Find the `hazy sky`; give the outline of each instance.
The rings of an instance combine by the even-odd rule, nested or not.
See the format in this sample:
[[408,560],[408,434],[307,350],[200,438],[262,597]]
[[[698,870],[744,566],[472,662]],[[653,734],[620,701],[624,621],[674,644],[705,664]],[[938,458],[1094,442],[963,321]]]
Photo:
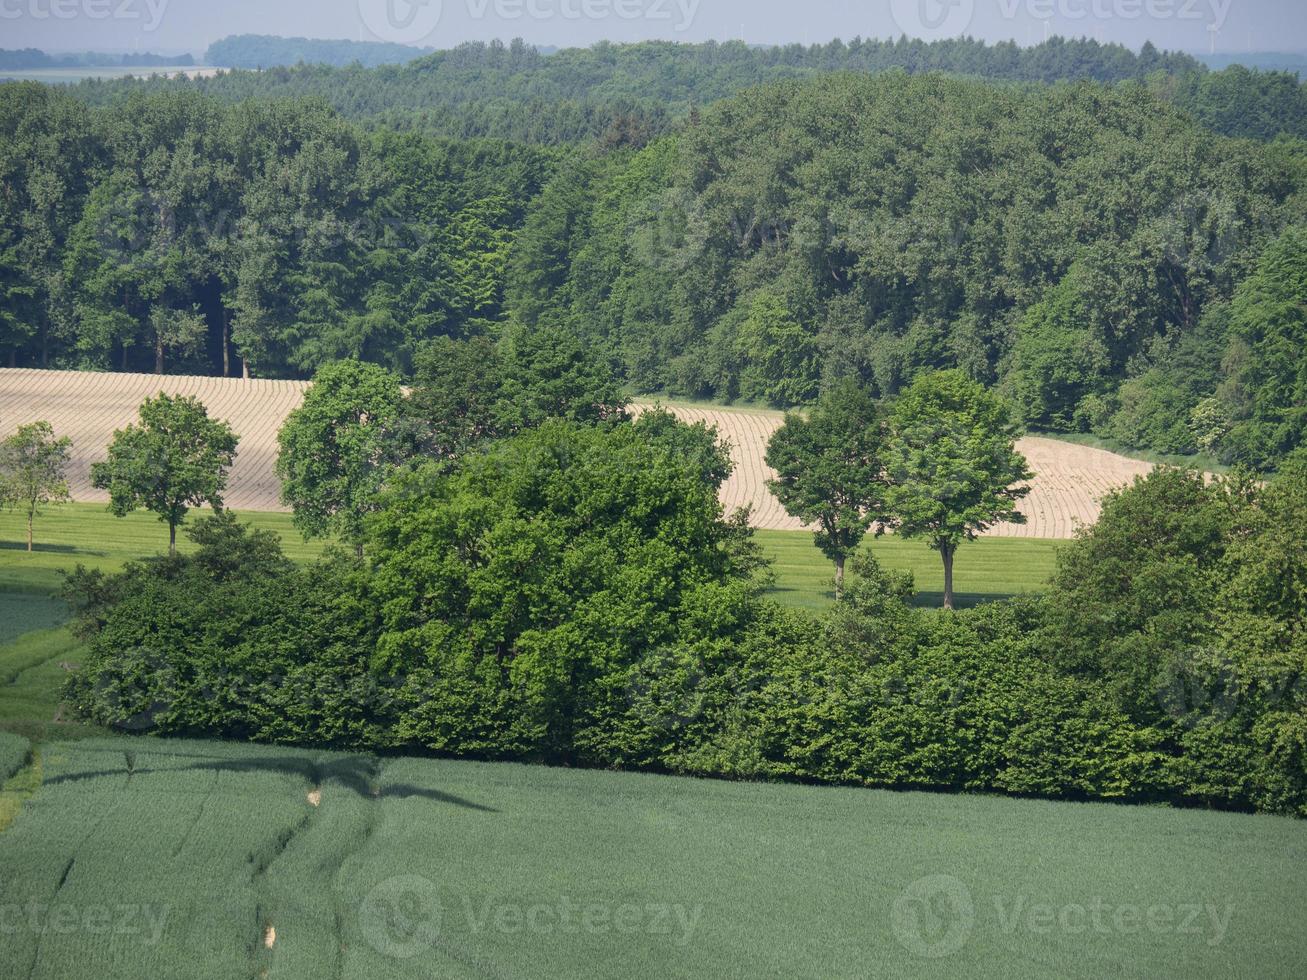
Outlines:
[[232,33],[387,40],[433,47],[448,47],[465,40],[520,37],[540,45],[577,46],[600,40],[672,39],[690,41],[742,38],[751,43],[816,42],[838,37],[890,37],[902,33],[929,38],[968,34],[989,40],[1014,39],[1023,44],[1037,42],[1047,34],[1093,37],[1137,47],[1147,39],[1162,47],[1195,51],[1267,51],[1307,51],[1307,0],[771,0],[159,0],[157,0],[0,0],[0,48],[36,47],[48,50],[107,50],[202,51],[213,40]]

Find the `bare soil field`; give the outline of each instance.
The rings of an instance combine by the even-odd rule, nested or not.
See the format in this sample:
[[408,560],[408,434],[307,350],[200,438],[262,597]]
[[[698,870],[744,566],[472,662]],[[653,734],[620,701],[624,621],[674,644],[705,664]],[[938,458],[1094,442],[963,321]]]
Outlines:
[[[283,511],[273,465],[276,454],[276,434],[287,415],[299,405],[308,383],[195,377],[0,369],[0,438],[22,424],[43,418],[74,442],[70,481],[74,500],[95,502],[108,499],[89,485],[90,463],[102,459],[115,431],[136,420],[140,402],[161,392],[199,396],[213,416],[227,420],[241,438],[227,493],[227,505],[239,510]],[[1098,517],[1102,495],[1151,471],[1154,465],[1101,450],[1030,436],[1018,444],[1037,476],[1021,508],[1029,523],[995,528],[991,537],[1069,538],[1080,524],[1092,524]],[[670,405],[677,417],[714,426],[729,443],[737,469],[722,492],[726,507],[752,506],[752,523],[760,529],[799,530],[803,525],[787,515],[765,486],[772,474],[764,461],[767,440],[783,419],[782,413],[763,410]]]

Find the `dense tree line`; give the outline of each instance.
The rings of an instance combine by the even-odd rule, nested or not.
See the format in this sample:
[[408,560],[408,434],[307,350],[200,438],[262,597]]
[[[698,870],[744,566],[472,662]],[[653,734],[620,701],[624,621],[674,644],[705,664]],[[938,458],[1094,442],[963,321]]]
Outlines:
[[[655,138],[636,114],[609,121],[605,137],[564,149],[357,128],[319,99],[225,102],[181,86],[89,107],[78,95],[27,84],[0,87],[0,356],[9,364],[301,377],[336,359],[356,357],[409,374],[423,345],[439,337],[499,337],[512,322],[547,335],[563,326],[597,351],[633,390],[800,406],[846,376],[890,396],[923,370],[955,367],[1010,396],[1030,426],[1095,432],[1128,446],[1272,465],[1302,440],[1300,361],[1288,354],[1307,329],[1291,298],[1303,256],[1305,144],[1282,137],[1268,143],[1217,138],[1159,97],[1156,82],[1016,87],[932,76],[843,74],[770,84],[695,110],[669,134]],[[554,62],[520,45],[494,53],[508,63]],[[630,59],[640,52],[610,46],[586,56]],[[485,51],[440,54],[478,66]]]
[[[1031,425],[1102,432],[1129,444],[1186,453],[1204,447],[1260,465],[1276,460],[1299,436],[1266,438],[1247,431],[1259,390],[1292,415],[1296,401],[1285,389],[1301,360],[1276,361],[1251,352],[1247,331],[1262,337],[1272,307],[1240,298],[1270,277],[1286,298],[1294,286],[1281,280],[1301,254],[1303,210],[1303,143],[1264,144],[1215,138],[1142,88],[1075,85],[1023,91],[946,78],[838,75],[816,82],[769,85],[706,108],[677,136],[638,151],[569,162],[534,204],[519,238],[509,282],[509,308],[527,323],[571,322],[640,390],[784,405],[806,403],[839,378],[853,377],[891,395],[923,369],[959,367],[979,381],[1007,389]],[[1289,302],[1260,351],[1302,338],[1302,323]]]
[[23,83],[0,88],[0,332],[0,350],[9,365],[48,366],[293,376],[340,357],[358,356],[406,370],[419,343],[434,336],[463,335],[501,318],[506,265],[513,232],[551,168],[550,156],[534,149],[485,141],[437,142],[413,134],[361,133],[319,101],[255,102],[229,106],[190,92],[134,97],[119,106],[95,111],[58,89]]
[[[1217,94],[1200,87],[1207,70],[1189,55],[1160,51],[1147,44],[1138,54],[1121,46],[1057,38],[1026,48],[1007,41],[993,45],[967,38],[929,42],[903,37],[896,40],[855,39],[803,46],[750,47],[741,42],[601,44],[545,54],[521,41],[466,44],[406,63],[373,68],[261,61],[270,70],[233,72],[209,79],[88,81],[78,88],[82,96],[96,102],[113,101],[136,89],[194,88],[233,102],[251,98],[316,96],[327,100],[347,117],[393,128],[458,138],[490,137],[533,142],[562,143],[628,133],[643,138],[665,131],[695,108],[768,82],[834,73],[938,72],[1021,85],[1083,80],[1107,84],[1152,79],[1160,92],[1187,109],[1210,94],[1218,103],[1204,118],[1226,135],[1266,135],[1266,121],[1282,120],[1272,131],[1307,137],[1307,100],[1293,75],[1231,72]],[[1166,79],[1186,79],[1184,84],[1167,84]]]
[[204,65],[251,69],[302,64],[321,64],[339,66],[355,64],[365,67],[403,63],[430,53],[430,49],[420,48],[395,43],[314,39],[245,34],[225,37],[209,45],[204,58]]
[[139,52],[127,54],[111,54],[100,52],[62,53],[53,55],[35,48],[19,49],[0,49],[0,70],[36,69],[120,66],[171,66],[188,67],[194,65],[194,58],[190,55],[162,55],[149,52]]

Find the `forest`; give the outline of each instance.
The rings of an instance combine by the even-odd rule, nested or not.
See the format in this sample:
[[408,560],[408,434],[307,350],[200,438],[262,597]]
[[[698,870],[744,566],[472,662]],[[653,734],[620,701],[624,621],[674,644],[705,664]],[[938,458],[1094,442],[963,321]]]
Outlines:
[[905,41],[762,49],[733,45],[610,45],[546,55],[519,43],[441,51],[402,67],[298,67],[201,79],[85,83],[65,90],[19,83],[0,86],[0,358],[10,365],[306,378],[329,361],[355,356],[406,374],[433,339],[499,338],[510,324],[581,339],[633,393],[802,406],[844,377],[891,397],[923,371],[954,368],[1007,394],[1031,428],[1095,434],[1125,446],[1272,467],[1303,440],[1305,315],[1295,300],[1307,274],[1303,89],[1294,76],[1232,68],[1214,74],[1185,56],[1058,40],[1033,48]]

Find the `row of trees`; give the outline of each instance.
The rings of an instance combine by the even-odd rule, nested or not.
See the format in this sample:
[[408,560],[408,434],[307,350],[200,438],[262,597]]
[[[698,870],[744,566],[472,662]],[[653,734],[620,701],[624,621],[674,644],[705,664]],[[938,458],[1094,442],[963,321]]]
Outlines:
[[938,77],[837,75],[757,89],[697,112],[682,130],[636,151],[622,142],[569,154],[501,143],[443,141],[356,129],[319,102],[223,104],[183,88],[96,110],[64,92],[24,84],[0,89],[0,350],[9,364],[308,377],[321,365],[352,356],[410,376],[423,343],[437,337],[498,339],[515,324],[546,335],[560,327],[578,335],[634,390],[790,406],[811,403],[836,381],[852,377],[879,397],[894,396],[922,372],[958,367],[988,387],[1001,386],[1028,426],[1095,432],[1133,448],[1215,454],[1269,468],[1301,441],[1292,363],[1273,351],[1302,342],[1305,324],[1290,302],[1304,253],[1303,143],[1218,140],[1138,86],[1014,90]]
[[779,475],[769,486],[789,513],[816,527],[815,543],[834,563],[837,600],[843,593],[845,564],[873,528],[878,535],[891,528],[906,537],[922,537],[943,558],[945,609],[953,610],[953,564],[958,545],[997,524],[1026,522],[1015,506],[1030,490],[1021,483],[1034,477],[1014,445],[1019,431],[1006,404],[960,372],[953,371],[921,376],[884,414],[867,392],[849,381],[837,385],[806,415],[790,414],[769,442],[766,460]]

